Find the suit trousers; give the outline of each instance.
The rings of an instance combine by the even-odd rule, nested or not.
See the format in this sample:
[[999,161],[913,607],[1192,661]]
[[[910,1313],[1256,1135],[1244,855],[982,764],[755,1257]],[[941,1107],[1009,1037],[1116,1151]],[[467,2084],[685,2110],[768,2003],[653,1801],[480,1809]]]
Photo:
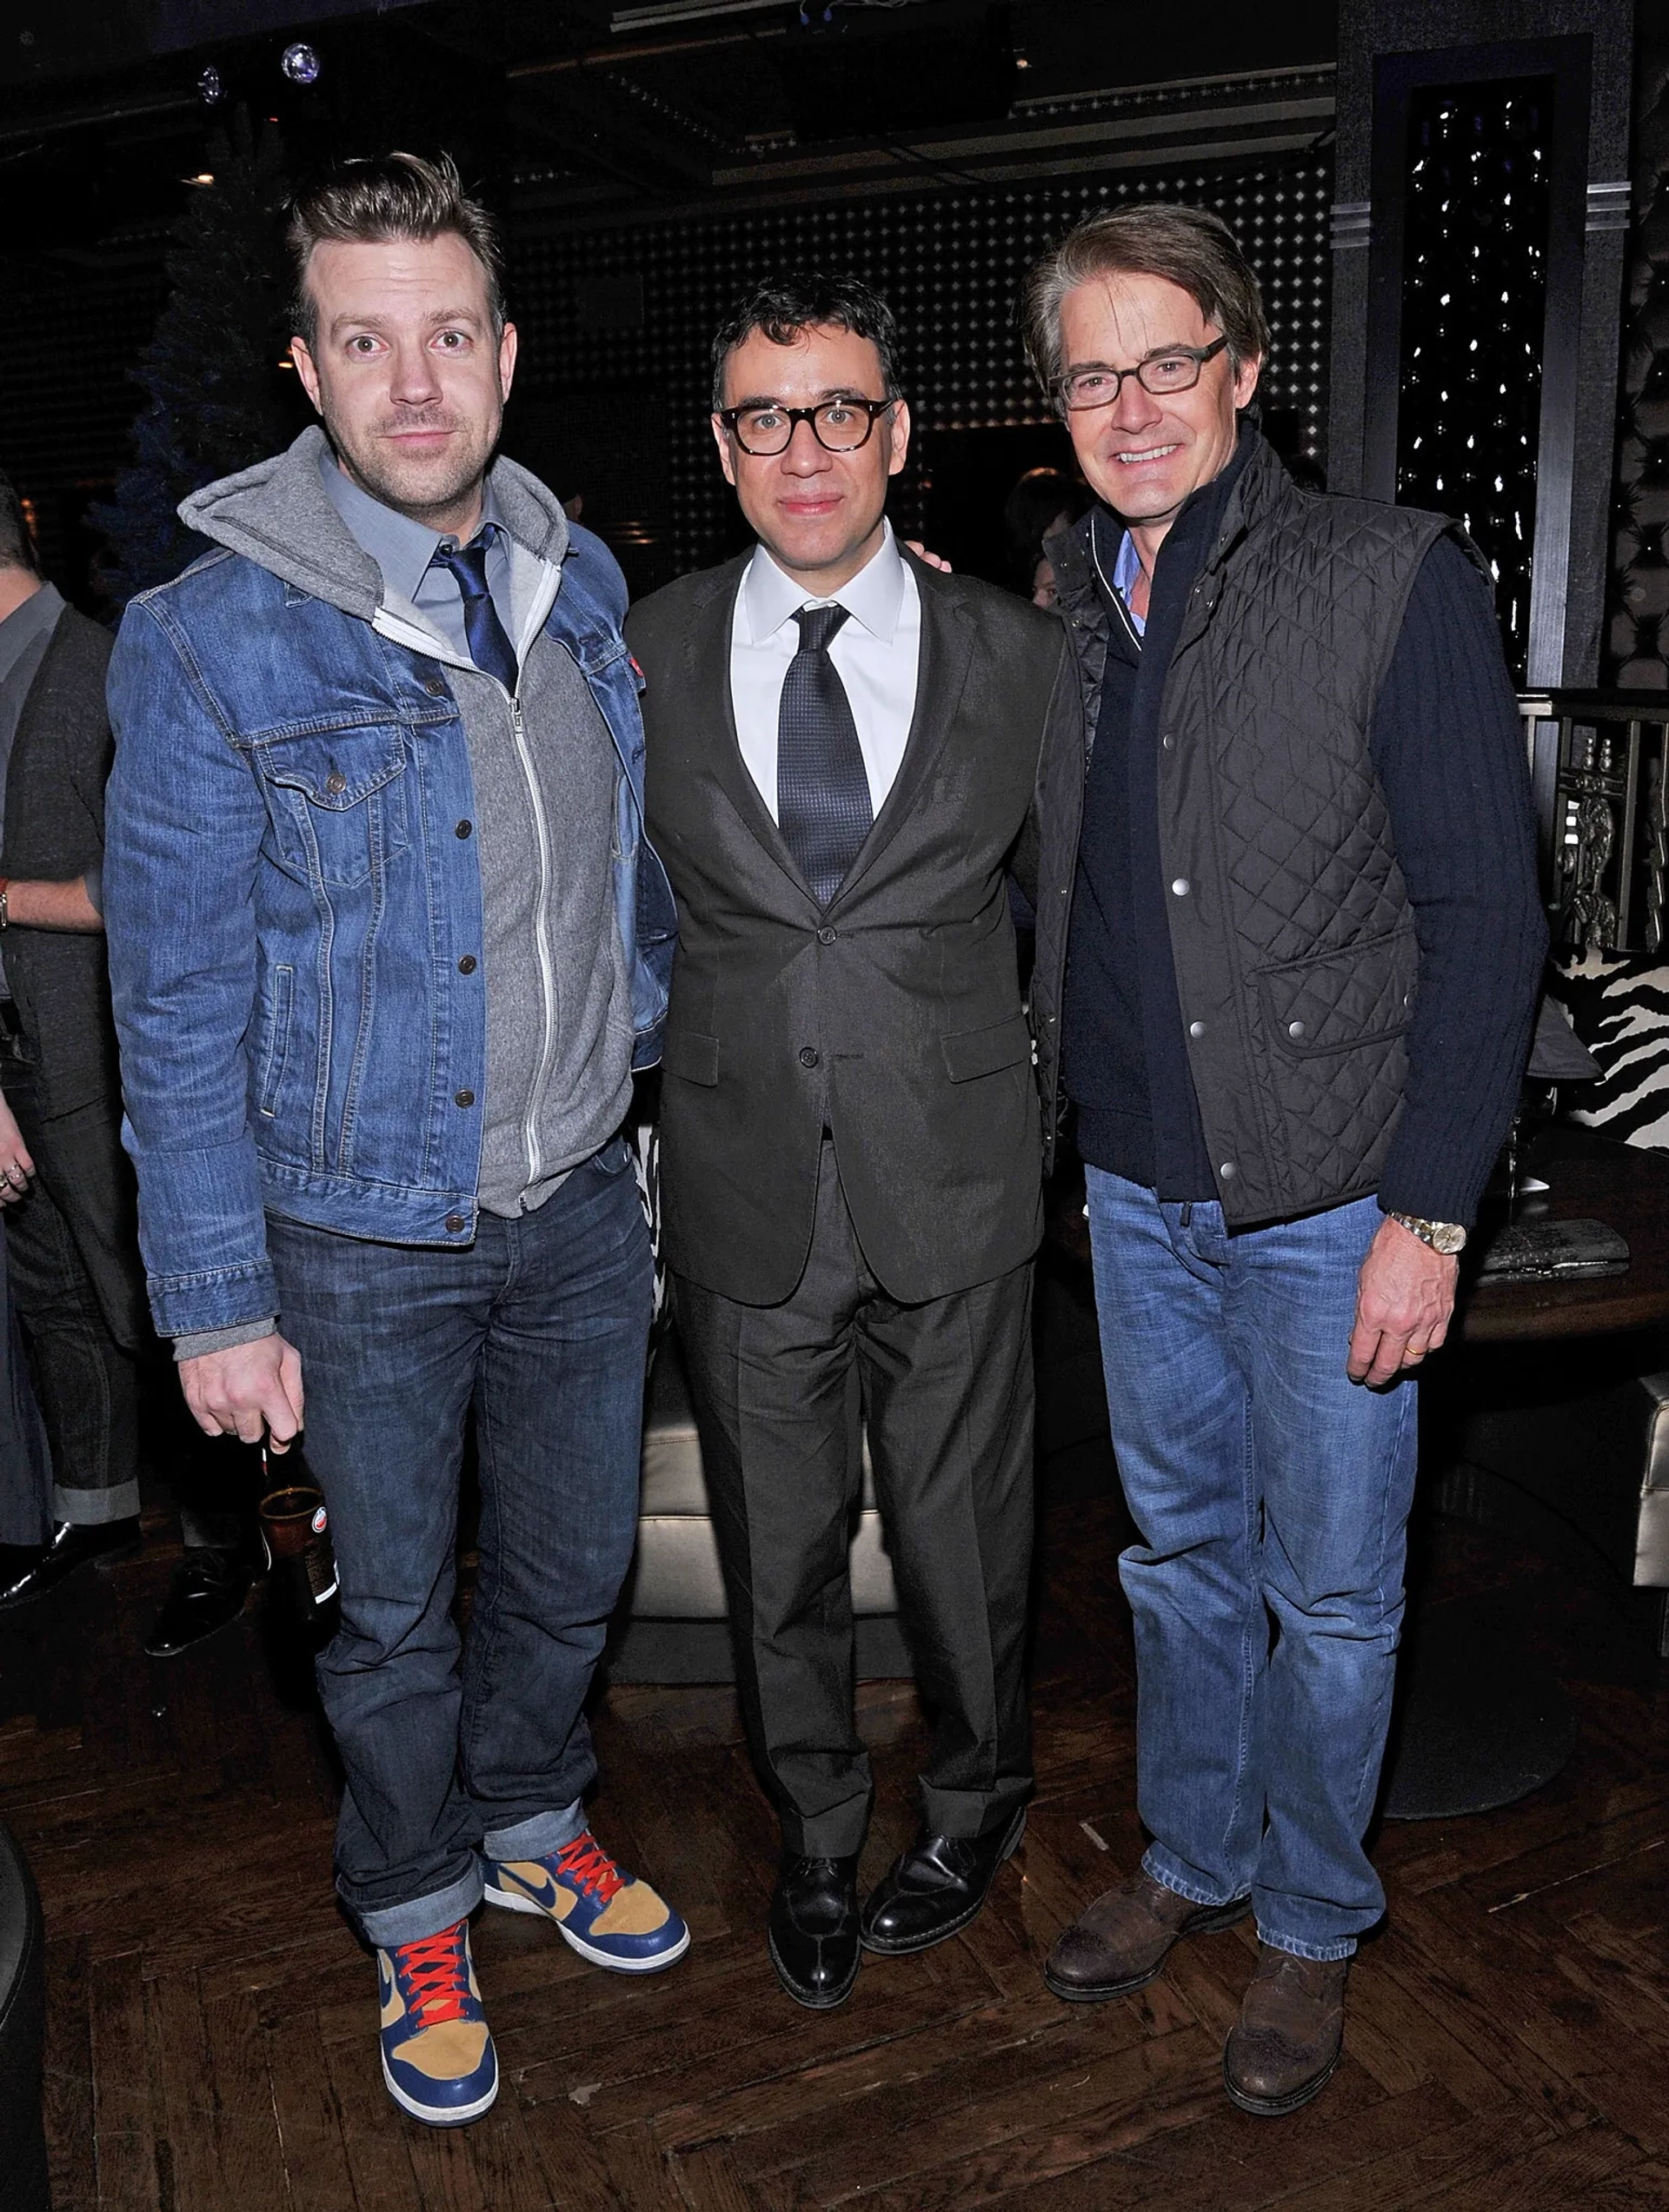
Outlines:
[[809,1257],[795,1292],[776,1305],[740,1304],[675,1273],[675,1291],[736,1646],[739,1696],[752,1750],[780,1814],[786,1849],[817,1857],[857,1854],[866,1834],[872,1794],[870,1764],[855,1725],[854,1630],[848,1551],[861,1499],[862,1426],[866,1423],[877,1496],[918,1687],[933,1717],[932,1751],[920,1786],[927,1829],[967,1838],[1007,1823],[1031,1790],[1029,1717],[1023,1673],[1033,1528],[1034,1392],[1030,1264],[967,1290],[911,1305],[891,1299],[866,1263],[843,1196],[832,1140],[825,1134]]

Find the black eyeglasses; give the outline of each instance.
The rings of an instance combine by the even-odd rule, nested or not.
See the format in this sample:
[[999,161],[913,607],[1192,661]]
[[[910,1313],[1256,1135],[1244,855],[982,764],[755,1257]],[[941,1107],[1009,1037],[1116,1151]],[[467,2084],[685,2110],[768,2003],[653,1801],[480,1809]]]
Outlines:
[[1123,370],[1099,365],[1075,370],[1057,379],[1055,389],[1064,408],[1073,412],[1109,405],[1116,402],[1126,377],[1134,377],[1145,390],[1155,396],[1167,396],[1192,389],[1199,382],[1203,365],[1221,352],[1228,343],[1226,335],[1205,348],[1174,347]]
[[819,443],[829,452],[842,454],[857,450],[868,442],[876,421],[889,412],[897,401],[844,397],[807,409],[768,404],[754,404],[717,411],[717,418],[747,453],[761,458],[781,454],[789,447],[797,423],[807,421]]

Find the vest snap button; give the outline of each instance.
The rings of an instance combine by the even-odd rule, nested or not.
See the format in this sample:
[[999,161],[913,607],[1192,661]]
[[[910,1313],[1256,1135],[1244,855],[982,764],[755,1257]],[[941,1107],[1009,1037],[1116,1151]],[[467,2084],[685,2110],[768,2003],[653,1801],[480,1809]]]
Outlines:
[[431,675],[424,681],[423,688],[429,695],[436,697],[443,695],[446,688],[444,681],[437,675]]
[[1173,881],[1171,887],[1173,894],[1180,898],[1185,897],[1189,894],[1190,886],[1187,879],[1180,877]]
[[1236,1172],[1234,1163],[1223,1163],[1219,1171],[1220,1179],[1225,1181],[1233,1179]]
[[1307,1034],[1307,1025],[1300,1020],[1295,1020],[1288,1025],[1288,1035],[1294,1040],[1300,1040]]
[[1202,1021],[1195,1020],[1189,1025],[1189,1035],[1195,1040],[1202,1038],[1206,1033],[1206,1026]]
[[334,795],[341,794],[346,788],[346,778],[340,771],[333,771],[327,778],[325,787],[328,793]]
[[445,1218],[444,1227],[449,1233],[455,1235],[461,1233],[466,1229],[467,1223],[463,1215],[453,1214]]
[[455,1104],[461,1108],[467,1108],[475,1103],[475,1093],[470,1089],[462,1089],[455,1093]]

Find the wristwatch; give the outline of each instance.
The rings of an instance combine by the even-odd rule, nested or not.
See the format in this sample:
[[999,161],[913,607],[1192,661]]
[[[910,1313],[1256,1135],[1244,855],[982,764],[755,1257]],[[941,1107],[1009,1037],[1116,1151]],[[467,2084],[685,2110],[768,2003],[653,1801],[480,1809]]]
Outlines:
[[1466,1244],[1468,1232],[1465,1226],[1459,1224],[1433,1220],[1387,1209],[1387,1218],[1395,1221],[1433,1251],[1446,1256],[1457,1255]]

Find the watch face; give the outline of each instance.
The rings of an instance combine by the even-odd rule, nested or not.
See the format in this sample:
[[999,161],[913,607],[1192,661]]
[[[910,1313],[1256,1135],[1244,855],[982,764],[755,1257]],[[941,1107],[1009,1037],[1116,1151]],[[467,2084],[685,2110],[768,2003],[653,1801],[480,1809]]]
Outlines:
[[1466,1245],[1467,1232],[1460,1225],[1446,1223],[1433,1224],[1431,1241],[1433,1248],[1441,1254],[1451,1255],[1459,1253]]

